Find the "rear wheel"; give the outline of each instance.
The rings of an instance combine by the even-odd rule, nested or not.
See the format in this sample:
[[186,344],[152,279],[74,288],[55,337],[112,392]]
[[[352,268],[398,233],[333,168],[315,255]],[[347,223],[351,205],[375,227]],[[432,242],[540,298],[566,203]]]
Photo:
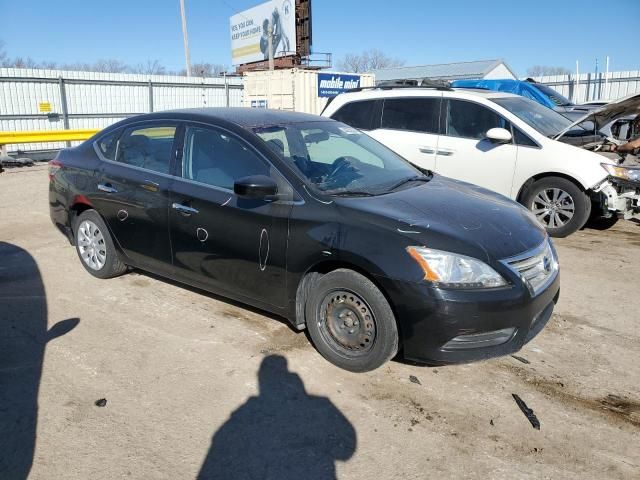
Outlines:
[[306,303],[306,315],[308,331],[316,348],[327,360],[344,369],[356,372],[363,372],[373,370],[384,364],[396,354],[398,349],[398,331],[394,315],[385,297],[373,283],[361,274],[347,269],[338,269],[319,278],[313,286]]
[[591,209],[591,203],[589,197],[575,184],[569,180],[559,177],[547,177],[534,182],[528,189],[523,200],[526,207],[535,215],[538,220],[546,229],[551,237],[563,237],[567,236],[583,227],[589,217]]
[[79,215],[74,223],[74,229],[76,249],[81,262],[85,269],[94,276],[102,279],[111,278],[122,274],[126,272],[126,265],[119,259],[111,237],[107,227],[98,213],[94,210],[87,210]]

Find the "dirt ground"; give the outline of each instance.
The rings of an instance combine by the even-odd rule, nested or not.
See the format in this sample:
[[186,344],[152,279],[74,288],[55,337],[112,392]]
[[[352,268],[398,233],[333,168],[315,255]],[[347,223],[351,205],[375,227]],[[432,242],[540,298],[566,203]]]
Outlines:
[[[10,355],[0,367],[0,430],[0,474],[1,479],[20,478],[32,462],[31,479],[180,479],[205,478],[270,478],[411,479],[426,478],[567,479],[640,478],[640,357],[639,314],[640,224],[621,221],[608,231],[587,229],[555,242],[560,255],[562,283],[560,300],[549,326],[515,358],[509,357],[469,365],[429,368],[394,361],[369,374],[351,374],[330,365],[314,350],[303,333],[296,333],[278,318],[139,272],[106,281],[93,278],[82,268],[74,250],[49,222],[46,168],[11,169],[0,175],[0,259],[0,348]],[[511,396],[515,393],[523,399],[540,419],[541,430],[534,430]],[[104,397],[106,406],[94,405]]]

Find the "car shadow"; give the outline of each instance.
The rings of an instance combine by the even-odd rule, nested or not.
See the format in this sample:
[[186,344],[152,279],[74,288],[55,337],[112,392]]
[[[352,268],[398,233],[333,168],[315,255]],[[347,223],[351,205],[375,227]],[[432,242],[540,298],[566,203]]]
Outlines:
[[0,479],[26,479],[31,469],[35,447],[38,410],[38,394],[46,345],[50,341],[71,331],[80,321],[76,318],[62,320],[47,331],[47,307],[45,290],[39,269],[34,259],[27,251],[10,243],[0,242]]
[[315,480],[336,478],[335,461],[347,461],[356,452],[357,440],[355,429],[340,411],[328,398],[310,395],[306,392],[301,377],[288,370],[286,358],[278,355],[270,355],[263,359],[258,373],[259,395],[250,398],[234,412],[221,428],[213,436],[211,445],[197,478],[201,480],[220,479],[298,479]]
[[286,318],[268,311],[257,308],[245,303],[234,300],[181,282],[146,271],[134,268],[131,273],[147,277],[176,287],[190,291],[209,298],[268,318],[279,322],[287,326],[293,333],[304,333],[296,328]]

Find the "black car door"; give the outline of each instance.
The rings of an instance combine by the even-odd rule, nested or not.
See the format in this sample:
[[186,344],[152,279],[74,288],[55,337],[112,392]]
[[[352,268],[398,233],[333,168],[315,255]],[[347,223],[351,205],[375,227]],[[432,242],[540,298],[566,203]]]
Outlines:
[[115,239],[132,264],[154,271],[166,271],[171,265],[171,252],[168,225],[169,187],[172,178],[170,174],[175,155],[174,143],[178,126],[175,122],[145,122],[123,129],[116,146],[115,161],[103,160],[97,187],[98,193],[94,199],[94,204],[107,223]]
[[225,129],[195,125],[186,125],[182,150],[181,176],[172,183],[169,219],[175,272],[187,281],[235,297],[243,297],[281,307],[286,305],[286,258],[288,218],[291,210],[291,202],[248,199],[236,196],[233,191],[234,180],[251,175],[267,175],[277,181],[281,193],[290,195],[292,191],[290,186],[268,161],[247,142]]

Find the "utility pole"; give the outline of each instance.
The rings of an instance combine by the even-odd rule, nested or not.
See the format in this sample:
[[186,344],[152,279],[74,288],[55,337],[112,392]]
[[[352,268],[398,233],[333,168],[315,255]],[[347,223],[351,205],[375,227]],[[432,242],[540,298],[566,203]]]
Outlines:
[[184,44],[186,67],[187,77],[191,77],[191,68],[189,47],[188,40],[188,36],[186,19],[185,10],[184,0],[179,0],[180,4],[181,15],[182,27]]

